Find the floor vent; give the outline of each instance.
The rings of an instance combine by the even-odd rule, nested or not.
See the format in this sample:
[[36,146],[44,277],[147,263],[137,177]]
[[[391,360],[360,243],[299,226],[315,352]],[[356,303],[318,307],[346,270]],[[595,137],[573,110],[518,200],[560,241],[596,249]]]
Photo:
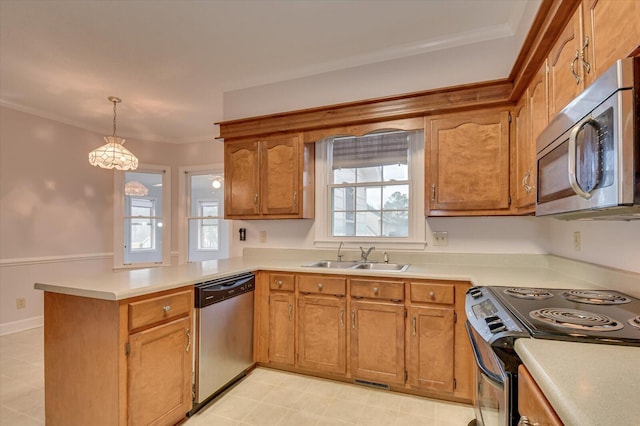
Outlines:
[[378,389],[390,390],[390,386],[389,385],[380,383],[363,380],[359,379],[355,379],[353,383],[372,387]]

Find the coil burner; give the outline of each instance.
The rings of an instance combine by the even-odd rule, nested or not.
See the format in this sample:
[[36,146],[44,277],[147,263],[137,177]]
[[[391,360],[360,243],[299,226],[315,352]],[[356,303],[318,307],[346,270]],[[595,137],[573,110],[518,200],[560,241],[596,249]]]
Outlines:
[[631,326],[635,328],[640,329],[640,315],[630,319],[628,322]]
[[512,297],[520,299],[537,300],[541,300],[553,297],[553,294],[549,291],[544,289],[530,288],[516,288],[512,287],[504,290],[504,293]]
[[590,290],[569,290],[562,293],[562,296],[569,301],[597,305],[610,305],[625,304],[630,302],[629,298],[623,295],[615,293],[611,293],[606,291]]
[[586,311],[562,308],[544,308],[529,312],[531,318],[551,324],[560,327],[569,328],[586,331],[612,331],[619,330],[623,328],[622,324],[607,316],[602,314],[598,314]]

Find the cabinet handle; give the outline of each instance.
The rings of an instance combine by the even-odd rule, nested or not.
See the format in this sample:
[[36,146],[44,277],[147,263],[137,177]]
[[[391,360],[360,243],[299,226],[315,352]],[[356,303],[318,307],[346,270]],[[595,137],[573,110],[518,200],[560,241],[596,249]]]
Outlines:
[[340,311],[340,324],[341,328],[344,328],[344,309]]
[[414,315],[412,318],[412,335],[415,336],[416,336],[416,318]]
[[188,339],[187,347],[186,348],[186,349],[187,354],[190,350],[191,346],[191,337],[190,330],[188,327],[186,330],[186,335]]
[[290,302],[289,307],[289,321],[292,321],[293,303],[292,305]]
[[351,313],[351,323],[352,329],[355,329],[355,322],[356,314],[355,310],[352,310]]
[[570,71],[574,77],[576,81],[576,85],[580,83],[580,77],[575,71],[574,65],[579,58],[580,53],[579,50],[576,50],[575,56],[570,66]]
[[583,67],[588,75],[589,72],[590,74],[590,68],[591,70],[590,64],[585,59],[585,52],[589,44],[589,38],[590,37],[586,36],[584,42],[580,56],[582,63]]
[[294,192],[293,197],[293,202],[294,208],[297,208],[298,207],[297,198],[297,192]]
[[257,206],[258,204],[258,193],[255,193],[254,198],[254,206]]
[[533,187],[527,184],[529,180],[531,175],[530,170],[527,170],[522,180],[522,185],[526,193],[529,194],[531,191]]
[[435,202],[436,200],[436,186],[437,185],[433,184],[431,186],[431,201]]
[[282,287],[283,283],[283,281],[279,280],[277,282],[278,287]]
[[435,300],[435,293],[434,291],[430,291],[429,293],[429,297],[431,300]]
[[167,305],[162,308],[165,313],[169,313],[170,309],[171,311],[171,306],[169,305]]
[[535,422],[532,423],[527,416],[521,416],[519,422],[518,421],[518,426],[539,426],[539,423]]
[[323,286],[323,284],[322,283],[318,283],[317,286],[320,291],[322,290]]
[[379,289],[376,287],[374,287],[373,290],[374,295],[376,295],[377,296],[379,292]]

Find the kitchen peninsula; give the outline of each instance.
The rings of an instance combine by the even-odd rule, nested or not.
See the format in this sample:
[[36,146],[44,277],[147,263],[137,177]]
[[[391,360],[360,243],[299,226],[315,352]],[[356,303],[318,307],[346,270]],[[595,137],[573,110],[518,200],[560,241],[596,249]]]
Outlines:
[[[47,424],[85,424],[90,417],[93,424],[125,424],[134,414],[163,412],[175,408],[170,415],[177,420],[184,417],[183,407],[190,405],[191,367],[191,353],[185,351],[194,336],[189,333],[192,311],[192,284],[201,281],[249,271],[261,271],[266,274],[275,273],[339,276],[377,281],[447,280],[476,285],[489,285],[556,288],[606,288],[614,281],[617,289],[637,296],[640,291],[640,277],[636,274],[619,271],[545,255],[437,255],[389,253],[394,260],[401,260],[411,265],[406,272],[332,270],[300,266],[317,260],[334,258],[334,252],[317,250],[302,251],[286,250],[268,252],[255,249],[245,251],[245,257],[168,267],[118,272],[87,281],[36,283],[35,288],[45,291],[45,383]],[[178,357],[176,363],[184,367],[183,374],[165,378],[151,387],[143,381],[153,380],[156,375],[137,371],[133,363],[139,360],[136,350],[160,349]],[[577,381],[598,390],[602,379],[598,374],[589,375],[581,370],[582,378],[555,377],[545,366],[552,361],[545,351],[530,350],[523,358],[533,377],[549,390],[549,383]],[[563,400],[578,405],[583,415],[593,408],[585,398],[548,398],[565,424],[577,424],[571,410],[563,407]],[[631,406],[619,406],[625,399],[607,399],[606,409],[622,417],[620,424],[640,416],[640,402]],[[161,336],[171,343],[154,348],[135,344],[149,335],[162,328]],[[148,311],[161,310],[168,300],[173,307],[167,317],[146,316]],[[268,293],[269,281],[258,280],[256,298]],[[150,406],[148,401],[162,401],[162,384],[169,387],[164,406]],[[517,347],[518,351],[537,346],[537,340],[527,339],[526,343]],[[155,372],[167,373],[165,368],[153,364],[144,366]],[[133,392],[154,392],[152,398],[141,398]],[[576,343],[554,342],[572,351]],[[638,351],[638,349],[609,347],[610,351]],[[630,398],[637,398],[638,393],[629,388]],[[69,347],[83,347],[77,351],[69,351]],[[630,365],[628,371],[636,372],[635,365]],[[633,373],[622,380],[634,380]],[[598,282],[587,280],[597,276]],[[256,335],[254,340],[267,337]],[[630,357],[620,357],[621,362]]]

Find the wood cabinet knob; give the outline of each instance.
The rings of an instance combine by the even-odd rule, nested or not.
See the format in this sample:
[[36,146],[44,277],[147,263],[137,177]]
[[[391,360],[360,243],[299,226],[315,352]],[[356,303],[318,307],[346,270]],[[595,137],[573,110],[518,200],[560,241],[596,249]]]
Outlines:
[[430,291],[429,294],[429,296],[431,300],[435,300],[435,295],[434,291]]
[[319,290],[322,290],[323,286],[323,285],[322,283],[318,283],[317,286]]
[[169,305],[167,305],[162,308],[165,313],[167,313],[171,310],[171,306]]
[[281,280],[278,280],[277,283],[278,287],[282,287],[283,283]]
[[374,295],[378,295],[379,291],[380,290],[376,287],[374,287],[373,290]]

